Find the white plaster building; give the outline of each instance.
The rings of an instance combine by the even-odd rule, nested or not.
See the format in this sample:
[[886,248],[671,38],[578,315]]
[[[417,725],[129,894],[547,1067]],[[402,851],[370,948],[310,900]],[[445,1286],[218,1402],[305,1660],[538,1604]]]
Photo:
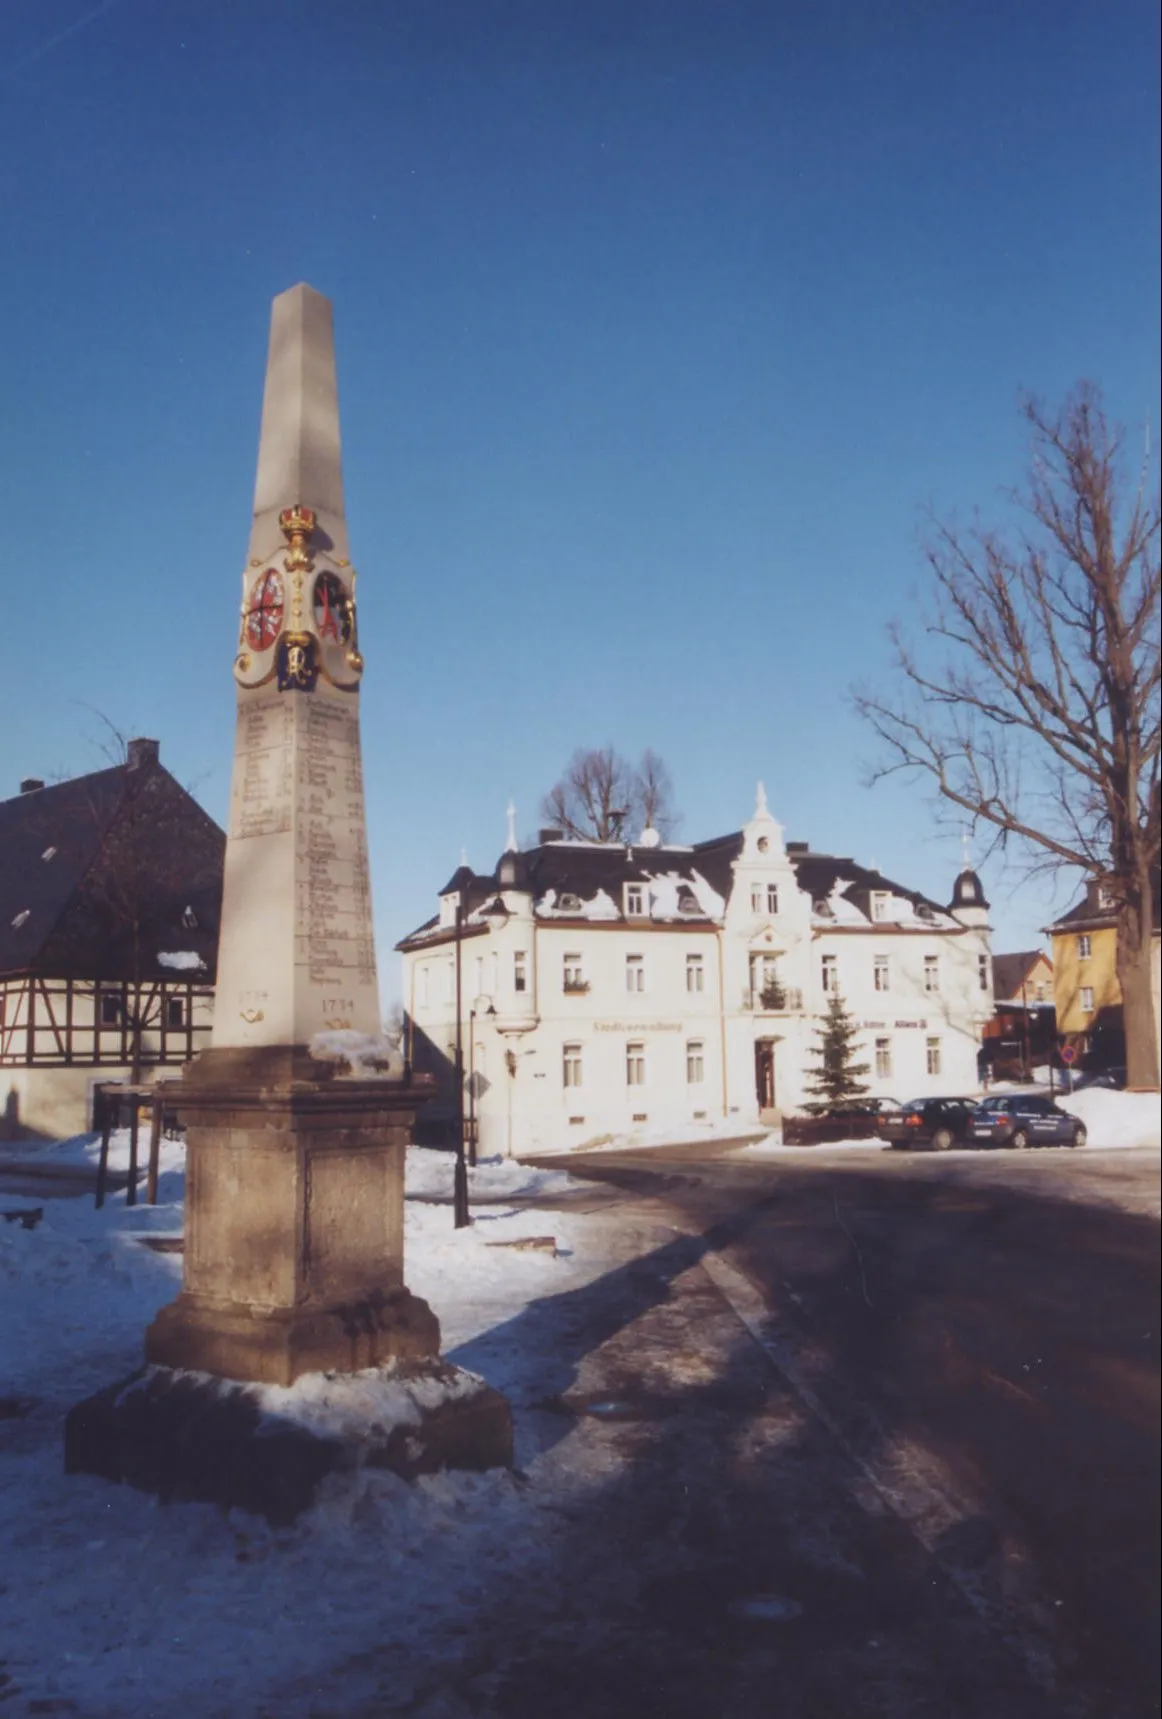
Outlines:
[[422,1125],[429,1138],[454,1138],[458,972],[462,1062],[482,1154],[534,1152],[640,1131],[737,1118],[741,1125],[801,1110],[821,1015],[836,992],[860,1026],[871,1094],[901,1098],[975,1090],[981,1029],[994,1010],[987,905],[975,873],[962,871],[946,907],[846,859],[815,853],[804,843],[785,843],[760,786],[755,813],[741,831],[688,846],[665,844],[650,830],[635,844],[590,844],[542,831],[539,846],[518,853],[510,814],[508,846],[491,876],[461,866],[440,893],[440,913],[401,942],[407,1046],[413,1065],[441,1076],[440,1096]]

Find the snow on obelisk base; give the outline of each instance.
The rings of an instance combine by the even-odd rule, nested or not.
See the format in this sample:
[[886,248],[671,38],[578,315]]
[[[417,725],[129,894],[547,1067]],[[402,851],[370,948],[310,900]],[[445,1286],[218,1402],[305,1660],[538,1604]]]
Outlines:
[[[499,1394],[438,1359],[440,1325],[428,1305],[405,1288],[403,1251],[404,1158],[416,1110],[430,1095],[430,1078],[403,1080],[342,1073],[329,1048],[348,1041],[373,1042],[380,1029],[359,733],[360,654],[354,572],[348,560],[331,309],[328,299],[301,284],[274,299],[252,526],[236,659],[237,720],[212,1043],[169,1089],[188,1137],[183,1289],[145,1333],[146,1369],[73,1407],[66,1425],[66,1465],[173,1495],[246,1505],[285,1518],[307,1503],[322,1472],[368,1459],[410,1473],[441,1466],[488,1467],[512,1460],[511,1412]],[[304,1373],[383,1370],[383,1412],[324,1442],[293,1422],[272,1429],[247,1382],[289,1386]]]

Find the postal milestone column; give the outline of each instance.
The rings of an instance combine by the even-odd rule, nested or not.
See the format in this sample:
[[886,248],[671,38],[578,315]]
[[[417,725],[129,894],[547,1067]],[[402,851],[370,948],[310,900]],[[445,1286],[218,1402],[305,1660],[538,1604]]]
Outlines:
[[403,1182],[405,1146],[424,1083],[350,1077],[317,1056],[319,1034],[378,1034],[380,1027],[366,841],[358,708],[362,669],[343,497],[331,308],[328,299],[300,284],[274,299],[254,507],[234,675],[237,687],[237,722],[212,1045],[185,1069],[175,1097],[189,1142],[183,1290],[146,1333],[146,1358],[159,1365],[286,1384],[305,1371],[357,1369],[438,1352],[438,1322],[403,1283]]
[[252,527],[236,668],[238,710],[213,1038],[214,1047],[304,1046],[321,1032],[346,1028],[377,1034],[380,1024],[365,831],[358,702],[363,662],[358,649],[354,576],[348,558],[330,301],[301,284],[274,300]]

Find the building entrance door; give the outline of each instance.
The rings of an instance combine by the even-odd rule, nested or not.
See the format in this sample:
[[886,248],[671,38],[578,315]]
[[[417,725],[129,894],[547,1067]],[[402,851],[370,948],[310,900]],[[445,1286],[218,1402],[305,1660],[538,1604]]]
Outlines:
[[771,1039],[758,1039],[755,1044],[755,1061],[756,1095],[760,1111],[775,1109],[775,1041]]

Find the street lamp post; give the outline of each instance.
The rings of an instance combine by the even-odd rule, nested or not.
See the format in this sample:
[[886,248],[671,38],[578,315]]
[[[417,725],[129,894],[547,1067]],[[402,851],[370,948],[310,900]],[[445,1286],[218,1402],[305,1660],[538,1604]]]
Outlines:
[[462,902],[458,896],[455,908],[455,998],[456,1004],[455,1073],[457,1129],[454,1175],[454,1226],[459,1229],[471,1223],[469,1208],[467,1165],[465,1155],[464,1076],[462,1030],[462,972],[461,947],[464,912]]

